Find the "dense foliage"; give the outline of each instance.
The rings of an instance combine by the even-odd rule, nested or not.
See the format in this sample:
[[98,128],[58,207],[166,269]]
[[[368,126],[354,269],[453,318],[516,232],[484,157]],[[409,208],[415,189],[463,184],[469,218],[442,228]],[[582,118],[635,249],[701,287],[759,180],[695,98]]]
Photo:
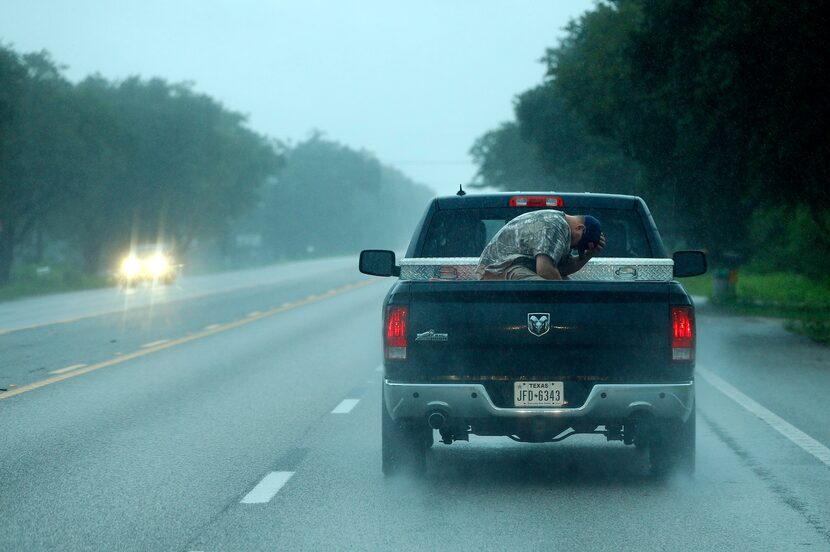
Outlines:
[[274,257],[297,257],[311,254],[324,255],[352,253],[365,248],[399,248],[404,245],[433,192],[424,186],[415,185],[401,173],[383,165],[371,154],[365,151],[357,151],[327,139],[318,132],[308,139],[287,150],[284,167],[267,187],[263,207],[263,237]]
[[[826,128],[829,88],[827,35],[828,3],[773,0],[757,3],[722,0],[618,0],[601,2],[568,27],[565,39],[543,57],[548,76],[543,84],[517,97],[515,121],[481,138],[471,150],[479,164],[479,183],[509,189],[517,187],[503,176],[529,170],[499,162],[504,153],[490,145],[509,139],[503,128],[520,136],[524,150],[532,153],[527,168],[541,167],[564,189],[635,193],[644,196],[655,212],[656,220],[673,244],[707,248],[714,253],[733,252],[766,256],[779,269],[785,254],[790,267],[825,274],[830,267],[830,188],[827,184],[830,136]],[[550,180],[541,179],[535,189],[549,188]]]
[[95,75],[73,85],[47,53],[21,55],[0,44],[0,285],[8,282],[16,255],[22,253],[35,263],[47,262],[50,251],[91,275],[112,267],[116,258],[132,243],[161,241],[173,245],[182,255],[195,243],[215,241],[226,251],[237,233],[260,236],[272,255],[259,253],[260,260],[354,251],[382,235],[391,248],[405,243],[400,230],[411,230],[413,214],[432,194],[365,153],[316,137],[293,148],[251,131],[243,115],[229,110],[207,95],[197,93],[188,85],[135,77],[116,83]]

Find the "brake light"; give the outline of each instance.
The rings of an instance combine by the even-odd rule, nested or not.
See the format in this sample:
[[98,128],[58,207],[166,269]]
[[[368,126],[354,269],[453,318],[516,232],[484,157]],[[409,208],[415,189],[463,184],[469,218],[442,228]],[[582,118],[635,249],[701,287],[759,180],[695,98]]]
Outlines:
[[387,312],[385,330],[385,359],[391,359],[402,360],[406,359],[407,336],[406,338],[408,308],[404,306],[389,306]]
[[562,198],[557,196],[512,196],[509,201],[509,206],[514,207],[563,207],[564,203]]
[[672,360],[679,361],[689,361],[694,360],[695,344],[695,324],[693,307],[689,306],[676,306],[671,307],[672,339],[671,343],[672,349]]

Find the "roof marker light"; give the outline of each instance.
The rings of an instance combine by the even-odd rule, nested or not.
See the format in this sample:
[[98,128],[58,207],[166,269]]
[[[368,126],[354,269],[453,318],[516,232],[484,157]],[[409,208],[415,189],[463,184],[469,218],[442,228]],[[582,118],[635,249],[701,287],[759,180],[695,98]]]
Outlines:
[[514,207],[564,207],[564,202],[562,198],[557,196],[512,196],[509,201],[509,206]]

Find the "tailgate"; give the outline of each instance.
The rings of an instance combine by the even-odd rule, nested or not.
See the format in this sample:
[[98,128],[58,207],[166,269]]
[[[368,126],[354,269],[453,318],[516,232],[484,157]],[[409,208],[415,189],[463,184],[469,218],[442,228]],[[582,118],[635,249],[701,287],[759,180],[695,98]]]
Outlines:
[[586,395],[593,383],[649,383],[690,380],[689,367],[673,368],[671,360],[669,300],[669,284],[650,282],[486,282],[410,282],[409,287],[408,359],[396,369],[391,364],[386,368],[390,379],[401,381],[447,381],[504,382],[487,387],[508,390],[512,382],[521,379],[578,382],[569,396]]

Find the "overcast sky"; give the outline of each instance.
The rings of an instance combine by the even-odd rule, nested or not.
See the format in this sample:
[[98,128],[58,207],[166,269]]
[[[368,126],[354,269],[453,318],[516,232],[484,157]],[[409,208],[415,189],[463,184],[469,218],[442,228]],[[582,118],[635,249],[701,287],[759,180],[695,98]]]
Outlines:
[[96,72],[110,79],[159,76],[173,82],[192,81],[197,89],[221,101],[226,107],[247,114],[252,128],[273,137],[294,142],[305,139],[313,129],[320,129],[331,139],[373,152],[380,159],[443,194],[456,191],[459,183],[471,181],[475,170],[467,151],[478,136],[511,118],[513,97],[542,80],[544,70],[538,59],[562,37],[565,24],[593,6],[592,0],[503,1],[485,0],[328,0],[144,0],[131,2],[107,0],[0,0],[0,41],[20,52],[46,49],[67,68],[66,75],[74,81]]

